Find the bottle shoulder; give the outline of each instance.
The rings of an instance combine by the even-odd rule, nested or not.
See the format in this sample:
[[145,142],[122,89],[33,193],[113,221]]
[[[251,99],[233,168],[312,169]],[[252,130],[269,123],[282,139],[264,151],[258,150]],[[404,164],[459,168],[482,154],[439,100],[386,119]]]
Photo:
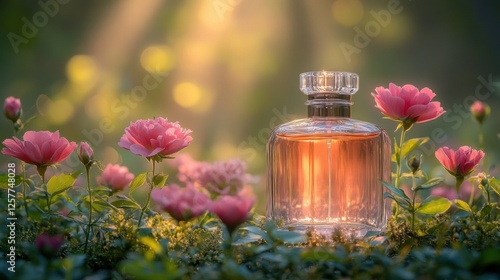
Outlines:
[[308,118],[300,119],[283,124],[275,128],[273,134],[290,135],[327,134],[343,134],[364,135],[386,133],[384,129],[374,124],[350,118],[343,118],[334,117],[330,118]]

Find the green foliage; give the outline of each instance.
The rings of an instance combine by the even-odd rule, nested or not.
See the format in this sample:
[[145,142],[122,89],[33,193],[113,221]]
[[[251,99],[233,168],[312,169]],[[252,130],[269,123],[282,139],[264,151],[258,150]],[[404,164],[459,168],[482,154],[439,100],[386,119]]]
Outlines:
[[54,196],[63,192],[72,187],[77,178],[81,173],[80,171],[79,171],[72,174],[62,174],[54,176],[47,182],[47,192],[52,196]]
[[130,185],[129,192],[129,194],[132,194],[136,189],[140,187],[146,182],[147,174],[149,172],[145,172],[145,173],[138,174],[133,180]]
[[450,208],[451,204],[451,203],[448,199],[441,197],[434,196],[430,196],[424,200],[415,210],[418,213],[429,215],[432,215],[441,214],[445,212]]

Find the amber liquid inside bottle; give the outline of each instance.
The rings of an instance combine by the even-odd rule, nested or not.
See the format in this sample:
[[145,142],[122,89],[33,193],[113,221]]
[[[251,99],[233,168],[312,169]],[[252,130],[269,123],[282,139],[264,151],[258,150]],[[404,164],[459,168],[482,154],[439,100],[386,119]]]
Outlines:
[[388,204],[383,198],[383,190],[382,181],[390,182],[390,141],[385,131],[378,126],[349,118],[350,112],[345,103],[324,105],[315,103],[313,110],[309,110],[309,118],[294,121],[277,127],[271,134],[267,148],[268,174],[268,197],[267,214],[268,218],[282,222],[284,226],[297,231],[315,230],[326,234],[338,228],[357,237],[362,237],[366,232],[381,230],[386,224]]

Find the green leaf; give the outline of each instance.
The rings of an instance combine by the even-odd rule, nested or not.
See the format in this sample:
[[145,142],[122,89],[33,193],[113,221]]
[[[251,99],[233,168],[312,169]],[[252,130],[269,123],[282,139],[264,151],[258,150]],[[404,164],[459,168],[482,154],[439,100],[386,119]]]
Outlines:
[[479,212],[479,217],[480,219],[484,219],[485,217],[489,215],[492,210],[493,207],[490,205],[484,205],[484,206]]
[[76,172],[72,174],[62,174],[54,176],[48,181],[47,186],[47,192],[52,196],[56,195],[63,192],[71,187],[74,183],[76,179],[81,172]]
[[255,242],[263,239],[262,238],[260,235],[259,235],[248,232],[246,235],[240,238],[233,242],[233,245],[242,245]]
[[272,240],[267,233],[263,231],[259,228],[255,226],[247,226],[247,227],[240,228],[247,231],[249,231],[248,232],[259,236],[263,239],[269,244],[273,244],[273,242]]
[[130,185],[129,194],[131,194],[138,188],[143,185],[146,180],[147,172],[146,173],[142,173],[137,175],[133,180]]
[[393,200],[399,205],[405,209],[408,210],[411,208],[411,204],[410,202],[403,199],[399,197],[396,197],[389,193],[385,192],[384,194],[384,198],[389,198]]
[[438,177],[437,178],[433,178],[418,186],[414,189],[417,190],[428,189],[433,187],[443,182],[444,180],[444,178]]
[[401,148],[401,154],[402,158],[406,158],[409,154],[420,146],[425,143],[429,140],[429,137],[424,137],[422,138],[416,138],[410,139],[404,142]]
[[456,199],[453,201],[457,207],[458,208],[465,211],[469,212],[473,212],[472,211],[468,203],[464,201],[459,199]]
[[500,180],[497,179],[493,177],[489,179],[488,182],[492,190],[498,194],[499,196],[500,194]]
[[114,206],[118,208],[127,208],[138,209],[142,208],[135,202],[130,200],[123,200],[119,199],[121,200],[116,200],[110,203]]
[[417,213],[425,214],[430,215],[440,214],[445,212],[449,209],[451,205],[451,201],[445,198],[437,196],[428,196],[430,197],[426,198],[416,210]]
[[168,177],[168,175],[158,174],[153,177],[153,182],[154,186],[160,188],[164,186],[166,181]]
[[410,203],[410,199],[408,197],[404,192],[403,190],[395,187],[388,183],[384,182],[382,182],[383,186],[387,188],[395,197],[399,197],[404,200]]

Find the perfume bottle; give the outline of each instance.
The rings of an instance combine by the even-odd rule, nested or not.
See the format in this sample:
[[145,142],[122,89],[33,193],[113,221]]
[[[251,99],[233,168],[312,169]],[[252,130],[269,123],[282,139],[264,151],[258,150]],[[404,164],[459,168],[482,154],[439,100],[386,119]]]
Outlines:
[[296,231],[314,230],[321,233],[330,233],[337,228],[356,237],[361,237],[369,231],[381,231],[386,224],[390,204],[383,197],[383,182],[390,182],[391,174],[390,165],[391,151],[390,140],[386,132],[380,127],[370,123],[357,120],[351,118],[352,95],[357,92],[359,78],[357,74],[344,72],[319,71],[300,74],[300,90],[307,95],[308,118],[300,119],[278,126],[272,131],[267,144],[267,218],[283,222],[283,226]]

